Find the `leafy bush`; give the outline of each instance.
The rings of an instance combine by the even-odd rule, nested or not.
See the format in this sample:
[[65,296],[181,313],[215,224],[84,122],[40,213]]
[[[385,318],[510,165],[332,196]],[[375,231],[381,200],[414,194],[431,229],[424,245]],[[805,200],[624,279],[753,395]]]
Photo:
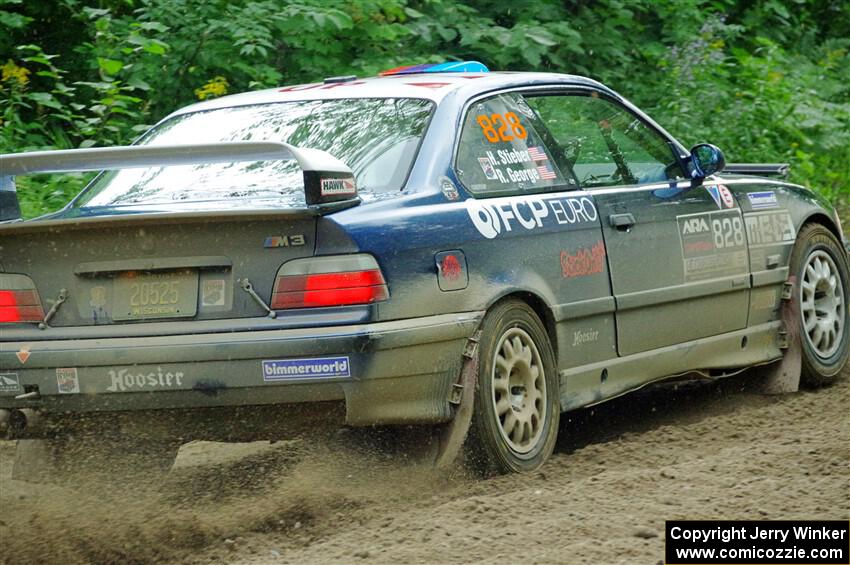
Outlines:
[[[792,180],[814,187],[838,205],[848,206],[850,191],[847,180],[850,155],[850,4],[815,0],[795,0],[792,10],[780,0],[602,0],[590,4],[577,0],[526,0],[514,3],[486,0],[458,3],[442,0],[58,0],[51,2],[0,1],[0,152],[126,144],[170,111],[187,103],[231,93],[345,74],[371,75],[382,69],[417,62],[476,59],[495,69],[567,72],[598,78],[631,98],[685,143],[710,141],[723,147],[732,162],[791,162]],[[31,216],[57,209],[81,188],[87,176],[21,178],[20,191],[25,214]]]

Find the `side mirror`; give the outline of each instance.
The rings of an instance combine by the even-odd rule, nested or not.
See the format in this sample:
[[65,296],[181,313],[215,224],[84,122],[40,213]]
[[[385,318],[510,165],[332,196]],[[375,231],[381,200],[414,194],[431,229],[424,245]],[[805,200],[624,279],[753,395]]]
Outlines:
[[724,169],[726,164],[723,152],[717,147],[711,144],[703,143],[693,147],[691,151],[691,162],[693,167],[692,176],[693,180],[700,182],[706,177]]

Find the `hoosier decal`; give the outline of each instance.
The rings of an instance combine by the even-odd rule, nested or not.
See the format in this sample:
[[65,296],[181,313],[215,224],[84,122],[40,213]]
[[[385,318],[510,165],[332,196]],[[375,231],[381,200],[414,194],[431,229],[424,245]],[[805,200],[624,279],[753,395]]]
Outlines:
[[111,384],[105,389],[110,392],[120,392],[157,389],[179,387],[183,385],[184,373],[179,371],[173,372],[163,372],[162,367],[157,367],[157,371],[151,371],[144,373],[135,373],[128,369],[113,370],[109,370],[108,374]]

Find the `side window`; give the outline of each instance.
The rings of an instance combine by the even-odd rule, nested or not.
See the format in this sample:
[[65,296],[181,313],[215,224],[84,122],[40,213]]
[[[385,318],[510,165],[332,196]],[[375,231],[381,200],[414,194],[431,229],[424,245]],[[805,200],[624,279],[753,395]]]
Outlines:
[[525,98],[527,103],[539,116],[560,147],[566,160],[582,187],[589,188],[628,184],[643,184],[679,180],[685,177],[678,160],[666,139],[624,108],[597,95],[550,95]]
[[501,94],[472,104],[467,112],[460,138],[455,164],[456,173],[463,184],[474,194],[489,196],[549,191],[555,186],[565,190],[577,188],[577,182],[569,170],[564,170],[549,149],[548,143],[551,138],[537,115],[519,94]]

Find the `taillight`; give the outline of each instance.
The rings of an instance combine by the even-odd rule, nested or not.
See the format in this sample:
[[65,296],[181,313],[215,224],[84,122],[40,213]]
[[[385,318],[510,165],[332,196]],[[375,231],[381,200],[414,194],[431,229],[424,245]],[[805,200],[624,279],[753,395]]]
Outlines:
[[0,290],[0,323],[41,322],[44,318],[44,313],[38,293],[34,290]]
[[286,309],[370,304],[388,299],[389,295],[385,280],[374,258],[368,255],[351,255],[319,257],[295,260],[284,264],[278,273],[271,302],[271,309]]

